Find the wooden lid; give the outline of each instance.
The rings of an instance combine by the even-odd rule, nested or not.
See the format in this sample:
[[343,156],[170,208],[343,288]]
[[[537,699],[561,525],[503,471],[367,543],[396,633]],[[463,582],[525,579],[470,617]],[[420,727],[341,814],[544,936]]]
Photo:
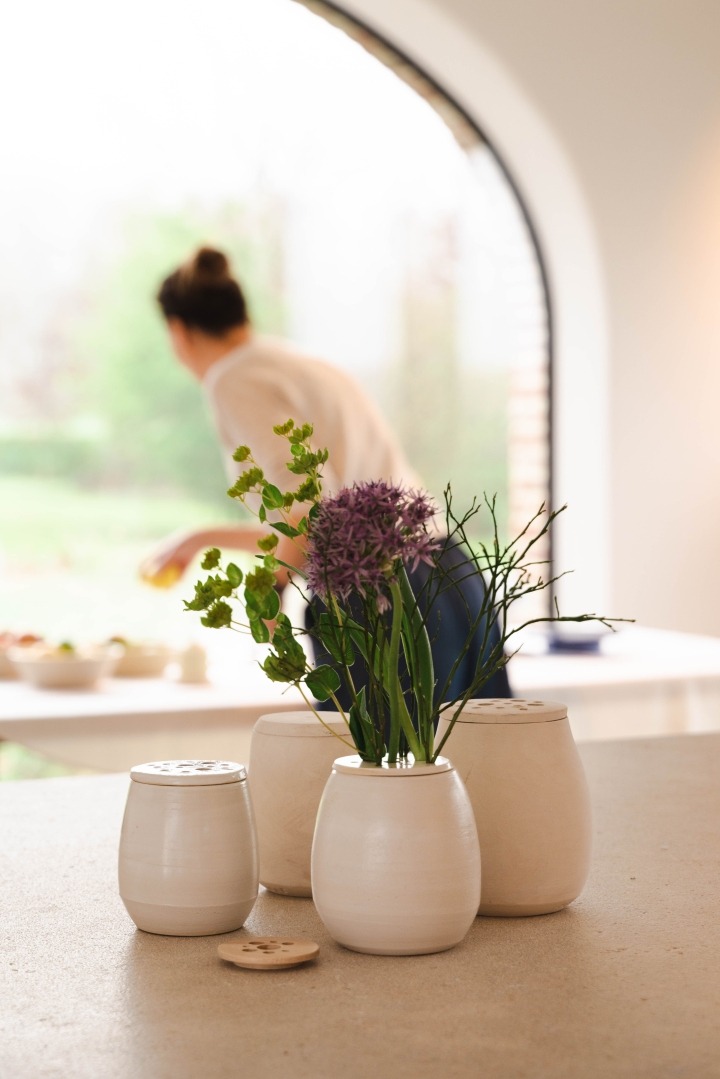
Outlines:
[[220,944],[217,949],[219,957],[238,966],[250,969],[281,969],[296,966],[316,958],[319,952],[319,944],[310,940],[279,936],[275,937],[251,937],[238,939]]

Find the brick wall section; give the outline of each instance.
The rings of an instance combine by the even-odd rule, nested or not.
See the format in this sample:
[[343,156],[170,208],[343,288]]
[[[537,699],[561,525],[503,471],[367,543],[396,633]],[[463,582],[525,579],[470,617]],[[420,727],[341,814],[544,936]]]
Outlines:
[[[519,367],[512,372],[509,400],[508,431],[509,499],[509,531],[512,536],[517,535],[544,502],[548,507],[549,485],[549,417],[548,413],[549,379],[547,364]],[[547,560],[550,556],[550,543],[546,535],[534,549],[534,560]],[[542,592],[533,605],[533,612],[541,613],[547,606],[549,596]],[[546,580],[549,575],[549,567],[542,567],[542,575]]]

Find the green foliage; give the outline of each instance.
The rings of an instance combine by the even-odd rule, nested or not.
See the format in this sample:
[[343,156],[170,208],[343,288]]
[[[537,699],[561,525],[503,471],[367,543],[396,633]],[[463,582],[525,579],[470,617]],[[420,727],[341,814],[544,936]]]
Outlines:
[[273,651],[265,660],[262,666],[265,672],[271,680],[291,684],[297,684],[314,673],[308,664],[304,650],[295,637],[292,625],[286,615],[280,614],[277,618],[273,634]]
[[88,484],[98,483],[102,473],[101,461],[104,455],[104,441],[100,438],[91,438],[74,435],[55,423],[41,430],[23,435],[0,435],[0,473],[7,475],[34,475],[48,477],[72,477],[77,481]]
[[[379,387],[382,402],[426,487],[440,499],[450,471],[453,477],[453,492],[459,504],[468,505],[480,489],[496,492],[496,508],[501,534],[507,538],[507,510],[509,498],[509,482],[507,461],[509,377],[506,370],[458,370],[451,355],[443,361],[428,356],[424,364],[408,362],[387,372]],[[475,537],[486,522],[482,518],[474,520],[472,533]]]
[[328,665],[321,665],[308,672],[304,682],[315,699],[322,701],[328,700],[340,687],[340,678],[336,670]]
[[[0,513],[0,547],[6,559],[39,563],[62,554],[63,558],[95,568],[96,562],[105,561],[110,550],[109,536],[118,548],[130,543],[137,547],[137,556],[161,535],[168,534],[180,519],[190,527],[199,526],[206,521],[207,507],[199,498],[165,494],[153,497],[142,491],[85,490],[79,483],[52,477],[0,476],[0,502],[8,511]],[[76,557],[70,553],[77,548],[81,552]]]
[[[267,525],[295,538],[308,534],[309,581],[337,582],[319,590],[327,607],[311,632],[320,640],[335,664],[310,668],[304,652],[286,615],[279,613],[273,570],[279,565],[261,540],[257,568],[245,576],[244,622],[233,623],[225,597],[237,596],[231,567],[196,584],[194,599],[186,604],[187,610],[208,610],[201,622],[212,627],[247,625],[256,641],[270,643],[270,652],[261,666],[271,680],[294,685],[318,701],[330,700],[343,715],[356,748],[362,759],[379,765],[385,755],[390,764],[411,753],[417,761],[435,761],[464,706],[510,659],[506,645],[527,626],[536,622],[597,621],[607,626],[614,620],[592,614],[539,616],[513,626],[508,617],[514,602],[550,587],[558,578],[543,579],[534,549],[546,536],[559,511],[545,513],[544,505],[511,542],[501,540],[495,498],[473,499],[464,514],[456,515],[450,485],[445,488],[445,539],[429,543],[421,495],[415,498],[412,525],[402,515],[410,513],[401,488],[370,484],[353,488],[353,494],[361,493],[362,502],[346,502],[347,491],[321,505],[321,466],[328,454],[310,448],[311,425],[296,428],[291,420],[273,430],[291,443],[289,470],[305,476],[298,489],[284,497],[264,477],[246,446],[241,456],[250,466],[230,494],[244,502],[248,494],[261,495],[262,509],[286,513],[295,502],[313,501],[297,528],[280,519]],[[485,583],[482,605],[470,620],[466,642],[480,641],[475,669],[459,695],[451,696],[455,675],[462,658],[460,654],[443,684],[436,683],[427,624],[434,605],[446,590],[461,590],[464,579],[480,574]],[[421,597],[414,594],[403,563],[409,550],[433,552],[434,568]],[[365,523],[368,548],[363,548],[362,528],[355,528],[350,549],[342,550],[343,535],[354,528],[338,528],[334,512],[358,514],[361,503],[366,519],[356,516],[349,524]],[[471,543],[471,531],[481,510],[488,512],[490,541]],[[355,685],[352,670],[357,652],[364,658],[368,687]],[[440,710],[448,709],[448,729],[439,746],[434,744]],[[352,699],[346,716],[336,695],[343,681]],[[447,569],[436,553],[440,546],[457,554]],[[212,548],[203,560],[208,569],[218,569],[218,551]],[[391,517],[390,540],[384,530],[390,500],[398,518]],[[390,597],[377,589],[377,572]],[[359,574],[354,563],[359,557],[364,571]],[[380,555],[377,568],[368,554]],[[397,535],[403,536],[403,546],[396,546]]]
[[184,594],[179,586],[166,590],[149,587],[140,580],[137,567],[160,536],[169,534],[181,523],[190,530],[208,524],[208,506],[197,497],[108,488],[92,489],[66,479],[0,474],[0,504],[7,510],[0,512],[0,619],[3,629],[42,634],[53,640],[98,641],[114,635],[152,639],[182,640],[187,632],[188,616],[183,615],[178,597]]
[[206,551],[201,563],[201,568],[204,570],[209,570],[215,568],[219,565],[221,554],[218,548],[212,548]]

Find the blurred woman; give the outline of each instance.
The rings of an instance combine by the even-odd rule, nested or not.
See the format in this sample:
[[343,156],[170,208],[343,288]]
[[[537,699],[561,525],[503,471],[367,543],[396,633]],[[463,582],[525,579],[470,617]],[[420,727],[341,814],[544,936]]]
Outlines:
[[[314,445],[329,449],[329,458],[323,469],[323,492],[328,495],[354,483],[379,479],[415,489],[421,486],[398,441],[376,405],[350,375],[319,359],[307,355],[289,342],[257,333],[252,326],[243,292],[223,253],[205,246],[164,280],[157,297],[177,359],[200,381],[209,403],[231,484],[242,469],[231,458],[238,445],[248,445],[271,483],[284,490],[288,487],[287,444],[271,430],[291,417],[298,423],[312,423]],[[481,608],[484,592],[481,576],[463,579],[461,593],[451,588],[443,594],[429,626],[438,685],[442,685],[464,647],[467,661],[454,673],[453,696],[466,685],[481,646],[479,633],[476,650],[465,648],[469,619]],[[156,549],[145,568],[159,578],[178,579],[199,552],[211,546],[236,548],[257,554],[256,542],[267,530],[260,525],[241,523],[175,534]],[[499,671],[484,688],[483,697],[510,696],[505,670]],[[295,566],[299,554],[294,541],[280,536],[276,557]],[[428,567],[420,566],[411,580],[417,591],[427,582]],[[288,579],[286,570],[278,569],[278,584],[281,589]],[[308,629],[314,618],[313,603],[307,614]],[[316,654],[318,663],[328,659]]]

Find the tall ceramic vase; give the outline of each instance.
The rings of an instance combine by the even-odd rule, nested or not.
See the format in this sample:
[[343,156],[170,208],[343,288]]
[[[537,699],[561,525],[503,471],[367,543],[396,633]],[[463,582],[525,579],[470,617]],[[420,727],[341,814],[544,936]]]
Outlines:
[[347,948],[364,953],[392,955],[422,954],[445,950],[461,942],[475,919],[480,893],[480,858],[476,826],[467,791],[452,763],[442,757],[433,765],[379,766],[363,763],[358,756],[336,759],[321,800],[312,847],[312,890],[318,914],[332,937]]
[[[466,784],[475,813],[483,865],[480,915],[517,916],[547,914],[564,908],[581,894],[589,871],[591,850],[591,810],[586,780],[567,717],[567,706],[558,703],[507,699],[470,700],[463,709],[442,751],[449,753]],[[447,718],[440,717],[436,745],[447,731]]]
[[335,734],[348,738],[347,723],[335,712],[322,712],[324,725],[310,709],[262,715],[253,728],[249,761],[249,781],[252,794],[258,840],[260,882],[269,890],[280,894],[311,897],[310,863],[312,840],[319,803],[334,761],[343,751],[343,743]]

